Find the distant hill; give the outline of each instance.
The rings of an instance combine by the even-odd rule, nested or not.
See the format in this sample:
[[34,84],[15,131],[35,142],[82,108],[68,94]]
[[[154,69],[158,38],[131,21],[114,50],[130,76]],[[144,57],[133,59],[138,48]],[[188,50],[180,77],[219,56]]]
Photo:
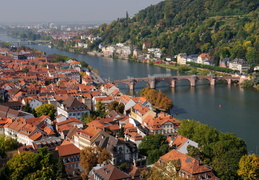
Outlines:
[[120,42],[132,44],[141,49],[143,42],[151,42],[152,47],[162,48],[163,53],[170,57],[181,52],[185,52],[188,54],[193,54],[207,52],[211,54],[216,64],[220,58],[230,57],[231,58],[241,58],[245,59],[252,65],[259,64],[259,0],[166,0],[154,5],[152,5],[141,11],[131,18],[129,18],[126,12],[125,18],[118,19],[110,24],[102,24],[94,33],[102,35],[105,44],[112,44]]

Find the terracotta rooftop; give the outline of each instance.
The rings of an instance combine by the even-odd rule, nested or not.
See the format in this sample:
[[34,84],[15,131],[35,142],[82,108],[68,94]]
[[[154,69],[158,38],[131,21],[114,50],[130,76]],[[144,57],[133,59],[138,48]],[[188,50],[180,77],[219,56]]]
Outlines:
[[56,147],[56,151],[57,150],[60,157],[68,156],[71,155],[78,154],[80,153],[80,149],[78,148],[73,144],[68,141],[64,140],[61,145]]
[[181,153],[175,150],[171,150],[171,151],[164,155],[160,157],[159,161],[166,162],[174,160],[179,160],[181,165],[181,170],[182,170],[191,174],[195,174],[200,173],[212,171],[212,169],[207,166],[204,165],[201,161],[184,154]]
[[130,178],[130,176],[117,168],[114,166],[110,164],[107,165],[95,171],[95,173],[98,177],[102,177],[102,179],[113,180],[120,180]]

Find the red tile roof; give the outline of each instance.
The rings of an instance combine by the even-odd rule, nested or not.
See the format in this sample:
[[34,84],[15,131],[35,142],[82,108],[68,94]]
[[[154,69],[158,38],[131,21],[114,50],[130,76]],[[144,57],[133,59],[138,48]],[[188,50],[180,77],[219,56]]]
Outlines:
[[117,168],[114,166],[110,164],[109,164],[105,166],[104,167],[99,169],[95,171],[95,174],[99,174],[98,175],[99,178],[100,176],[104,179],[111,180],[115,180],[126,179],[130,178],[130,176]]
[[61,145],[56,147],[56,151],[57,150],[60,157],[68,156],[78,154],[80,154],[80,149],[78,148],[73,144],[68,141],[64,140],[62,144]]
[[159,158],[158,162],[163,161],[161,162],[166,162],[174,160],[179,160],[181,165],[181,170],[185,171],[186,172],[191,174],[195,174],[200,173],[213,171],[209,167],[204,165],[201,161],[184,154],[181,153],[175,150],[171,150],[171,151],[164,155]]

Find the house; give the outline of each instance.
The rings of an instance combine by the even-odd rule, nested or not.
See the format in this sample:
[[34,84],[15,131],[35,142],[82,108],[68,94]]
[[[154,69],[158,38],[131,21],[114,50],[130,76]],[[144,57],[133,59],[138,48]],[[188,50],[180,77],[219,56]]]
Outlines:
[[62,143],[62,139],[61,141],[60,137],[46,137],[48,138],[44,138],[33,142],[33,146],[32,144],[33,149],[37,149],[36,150],[43,147],[48,147],[49,150],[54,151],[56,147],[60,145]]
[[101,131],[93,137],[91,141],[93,143],[90,145],[94,146],[98,146],[102,149],[106,148],[111,154],[112,157],[111,162],[114,165],[118,165],[125,162],[129,163],[133,163],[133,161],[139,158],[139,156],[137,150],[137,145],[132,142],[128,141],[124,141],[120,139],[110,135],[103,131]]
[[[162,54],[161,49],[159,48],[149,48],[147,49],[149,54],[148,55],[148,56],[152,56],[151,55],[155,57],[156,58],[161,58]],[[150,58],[152,57],[147,57]]]
[[151,48],[152,44],[151,42],[144,42],[142,46],[142,50],[143,49]]
[[23,98],[21,102],[22,102],[23,105],[26,105],[28,102],[30,107],[32,109],[38,108],[37,107],[42,105],[44,102],[38,100],[37,97],[28,96],[30,97]]
[[177,64],[181,65],[186,64],[187,60],[187,54],[185,53],[179,53],[176,58],[177,60]]
[[[66,137],[70,129],[73,129],[71,128],[75,127],[79,129],[82,129],[84,124],[83,122],[73,117],[70,117],[70,118],[61,122],[57,122],[56,125],[56,129],[60,135],[62,139],[66,139]],[[62,116],[58,118],[60,118],[64,116],[60,115]]]
[[92,138],[101,131],[92,127],[88,127],[85,129],[78,129],[72,136],[73,142],[77,148],[78,147],[79,149],[83,149],[84,147],[91,146],[92,142]]
[[137,167],[133,165],[132,165],[129,173],[128,174],[130,175],[133,180],[139,180],[143,179],[141,176],[141,171],[144,171],[142,170],[149,172],[151,171],[151,167],[146,167],[148,166],[142,167]]
[[80,149],[78,148],[73,144],[65,140],[64,140],[60,146],[57,146],[55,150],[59,151],[58,152],[58,154],[62,161],[65,167],[68,167],[81,170],[80,163]]
[[201,64],[210,65],[211,65],[211,56],[210,55],[206,53],[203,53],[199,55],[197,59],[197,63]]
[[101,91],[107,94],[108,95],[110,95],[114,90],[118,90],[120,89],[113,84],[109,83],[106,84],[102,86],[101,87]]
[[128,124],[124,126],[124,133],[125,139],[131,141],[137,145],[138,148],[139,145],[142,141],[142,135],[138,133],[138,128],[133,126],[131,123],[128,123]]
[[229,62],[232,60],[229,58],[223,58],[225,59],[220,59],[219,64],[220,67],[228,68],[229,66]]
[[130,175],[129,175],[115,167],[114,165],[110,164],[109,164],[93,172],[95,173],[88,179],[93,180],[131,180],[131,179]]
[[0,103],[0,105],[6,106],[14,110],[22,110],[22,106],[23,104],[21,102],[17,101],[12,101],[14,102],[10,102]]
[[212,170],[212,168],[206,165],[204,165],[202,161],[191,157],[180,152],[175,150],[171,150],[166,154],[160,157],[157,163],[163,163],[171,161],[175,161],[178,162],[179,166],[179,171],[178,173],[181,178],[186,179],[193,179],[197,180],[204,179],[215,180],[219,180],[219,178],[215,176]]
[[187,58],[187,62],[192,62],[197,63],[197,60],[199,55],[197,54],[191,54],[193,55],[188,55]]
[[145,117],[143,121],[142,126],[147,128],[149,130],[149,134],[162,134],[167,136],[176,134],[180,124],[181,123],[170,115],[162,112],[155,117],[151,116],[150,115]]
[[84,104],[78,100],[74,97],[73,96],[69,96],[58,108],[57,106],[57,113],[58,115],[62,114],[63,115],[67,118],[74,117],[78,119],[81,119],[84,114],[90,114],[89,108]]
[[237,70],[241,72],[240,73],[249,69],[249,64],[243,59],[239,59],[237,58],[229,62],[229,68],[233,70]]
[[110,131],[113,135],[114,133],[114,135],[119,133],[120,128],[118,124],[114,124],[116,123],[114,122],[113,118],[98,118],[88,123],[87,124],[88,127],[92,127],[96,129],[98,129],[104,131]]
[[3,135],[5,132],[4,127],[6,124],[10,124],[14,121],[10,118],[0,118],[0,135]]
[[96,96],[92,98],[93,105],[93,109],[96,110],[96,104],[99,102],[104,103],[106,107],[110,102],[112,102],[113,101],[112,96]]
[[10,124],[5,125],[5,135],[15,139],[17,139],[17,141],[23,144],[30,145],[32,145],[34,141],[42,139],[45,136],[47,136],[47,133],[42,130],[35,125],[28,123],[25,121],[21,119],[19,119],[14,121]]
[[156,113],[145,106],[141,104],[136,104],[131,108],[130,117],[134,120],[138,122],[136,123],[142,124],[144,119],[148,116],[156,117]]
[[87,85],[89,85],[93,84],[93,80],[92,77],[86,74],[86,76],[85,74],[82,78],[82,84]]
[[12,119],[16,119],[22,117],[26,119],[30,118],[34,118],[34,115],[30,113],[25,112],[20,110],[15,110],[8,107],[9,106],[0,105],[0,118],[4,118],[7,117]]
[[174,138],[172,140],[170,136],[170,138],[169,145],[173,147],[176,150],[184,154],[187,154],[188,152],[187,148],[189,145],[194,147],[198,148],[198,143],[195,142],[187,138],[180,135],[178,135]]

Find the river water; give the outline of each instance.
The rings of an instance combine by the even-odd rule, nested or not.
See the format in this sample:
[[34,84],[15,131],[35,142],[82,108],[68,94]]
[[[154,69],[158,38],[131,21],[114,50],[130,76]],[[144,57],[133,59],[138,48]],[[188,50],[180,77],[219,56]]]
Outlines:
[[[221,84],[214,87],[210,86],[206,81],[200,81],[196,87],[189,87],[187,81],[183,80],[178,83],[176,88],[171,88],[165,83],[160,83],[157,89],[162,91],[173,100],[174,106],[171,112],[173,116],[179,119],[193,119],[217,128],[220,132],[230,132],[234,133],[239,137],[245,140],[248,148],[249,153],[254,153],[259,154],[259,140],[256,138],[259,137],[259,93],[252,90],[246,90],[234,85]],[[63,54],[86,62],[99,71],[102,78],[114,80],[125,79],[129,77],[146,77],[150,75],[167,74],[176,75],[178,74],[174,71],[154,66],[123,60],[116,60],[109,58],[97,57],[66,52],[53,48],[48,48],[47,46],[33,45],[27,45],[33,48],[46,52],[48,54]],[[144,81],[137,84],[135,91],[129,91],[125,84],[120,84],[119,86],[122,92],[132,95],[139,95],[139,90],[147,85]],[[12,41],[17,40],[0,33],[0,41]]]

